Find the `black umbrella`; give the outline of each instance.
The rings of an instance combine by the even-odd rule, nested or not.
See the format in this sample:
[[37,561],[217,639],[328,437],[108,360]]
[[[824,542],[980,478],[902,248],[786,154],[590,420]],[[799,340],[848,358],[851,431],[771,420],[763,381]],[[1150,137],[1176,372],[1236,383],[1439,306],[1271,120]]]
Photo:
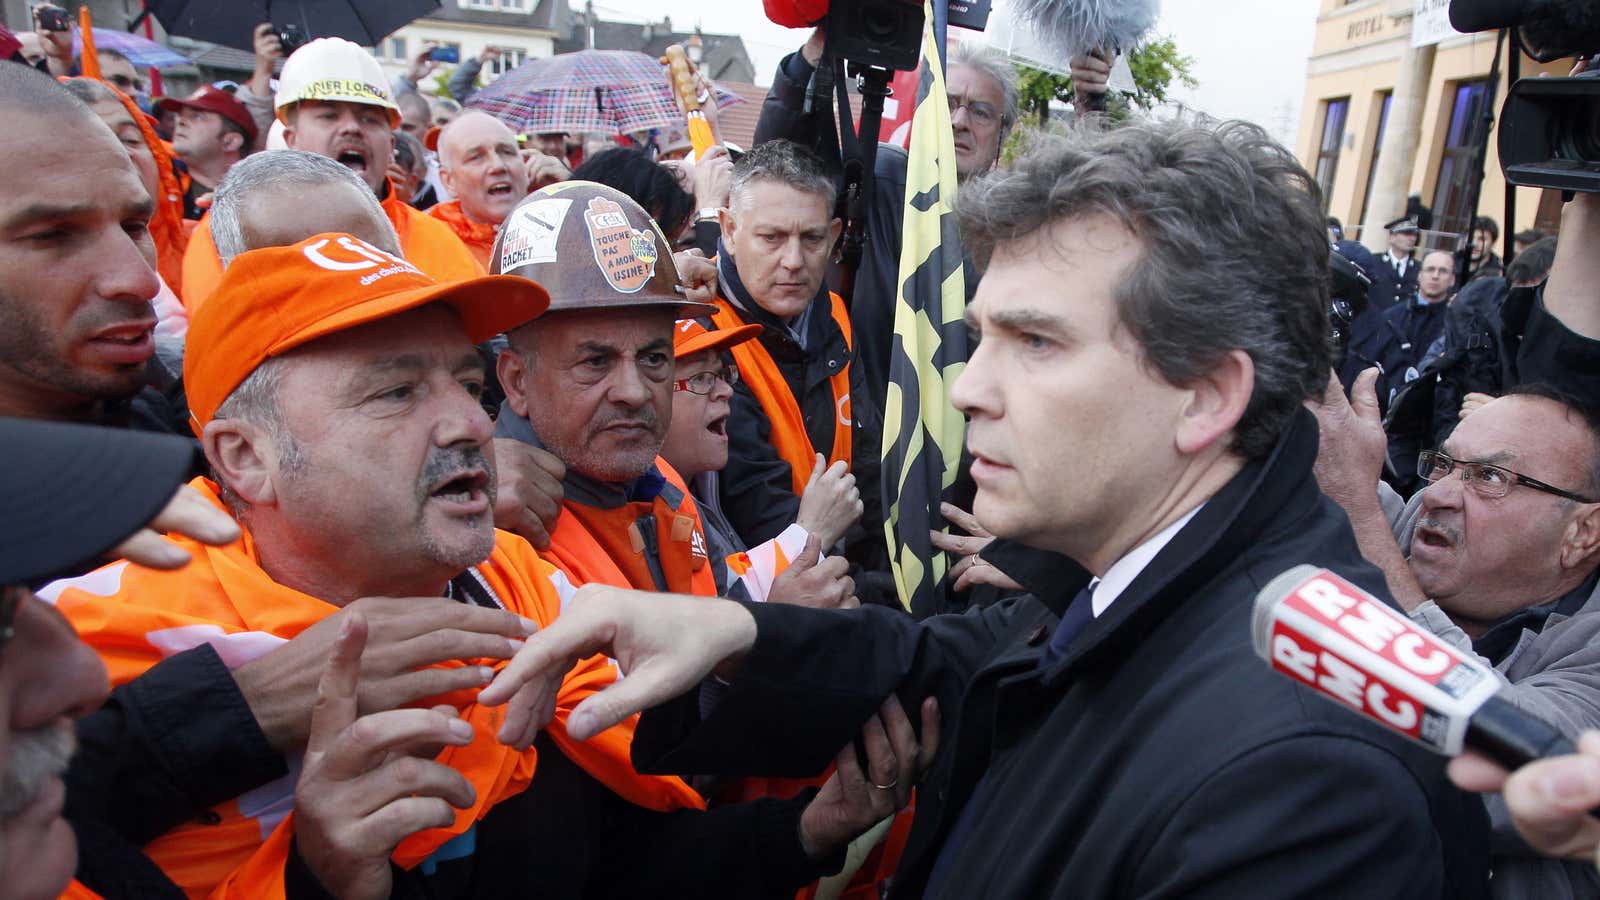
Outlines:
[[365,46],[376,46],[385,36],[440,7],[440,0],[227,0],[149,0],[147,8],[169,33],[249,51],[253,49],[253,30],[259,23],[270,22],[276,26],[295,25],[308,37],[341,37]]

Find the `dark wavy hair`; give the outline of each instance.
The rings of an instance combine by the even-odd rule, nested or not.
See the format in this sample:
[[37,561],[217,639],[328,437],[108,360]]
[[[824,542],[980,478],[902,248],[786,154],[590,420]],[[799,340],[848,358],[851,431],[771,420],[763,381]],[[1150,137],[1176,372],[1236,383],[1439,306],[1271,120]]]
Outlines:
[[1108,130],[1081,127],[1064,136],[1040,136],[1010,169],[967,184],[958,204],[965,242],[983,266],[998,243],[1018,240],[1060,221],[1103,214],[1127,229],[1142,245],[1141,257],[1129,267],[1114,294],[1121,325],[1137,340],[1146,364],[1172,385],[1191,384],[1235,348],[1249,354],[1255,369],[1253,393],[1234,433],[1231,450],[1249,459],[1265,457],[1307,398],[1322,393],[1332,364],[1328,307],[1330,282],[1326,225],[1317,184],[1292,155],[1257,126],[1241,122],[1207,123],[1176,120],[1164,122],[1143,121]]
[[587,180],[615,188],[639,203],[669,237],[679,234],[687,224],[694,209],[694,199],[680,184],[671,171],[651,159],[641,151],[633,148],[618,147],[603,151],[585,160],[571,175],[572,180]]

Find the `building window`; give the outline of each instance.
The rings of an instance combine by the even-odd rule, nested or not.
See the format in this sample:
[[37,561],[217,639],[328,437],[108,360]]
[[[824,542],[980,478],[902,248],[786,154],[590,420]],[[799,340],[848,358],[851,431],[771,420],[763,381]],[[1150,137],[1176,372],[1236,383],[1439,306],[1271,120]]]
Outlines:
[[387,43],[389,56],[393,61],[402,62],[408,60],[406,38],[402,37],[390,37]]
[[1323,196],[1323,211],[1327,212],[1336,173],[1349,105],[1349,97],[1324,102],[1322,135],[1318,153],[1315,176]]
[[1434,230],[1464,234],[1473,211],[1467,208],[1469,190],[1475,171],[1482,166],[1477,153],[1483,137],[1485,104],[1488,99],[1489,82],[1485,79],[1457,84],[1453,92],[1449,123],[1432,205]]
[[525,62],[527,57],[527,51],[521,48],[499,47],[501,55],[498,59],[491,59],[486,65],[491,78],[495,78],[517,68]]
[[496,5],[496,0],[465,0],[463,5],[471,8],[482,9],[494,9]]
[[500,8],[507,11],[525,11],[526,8],[524,0],[500,0]]
[[1385,131],[1392,98],[1392,91],[1382,93],[1379,121],[1376,131],[1363,199],[1356,221],[1357,224],[1364,223],[1368,206],[1373,189],[1378,159]]

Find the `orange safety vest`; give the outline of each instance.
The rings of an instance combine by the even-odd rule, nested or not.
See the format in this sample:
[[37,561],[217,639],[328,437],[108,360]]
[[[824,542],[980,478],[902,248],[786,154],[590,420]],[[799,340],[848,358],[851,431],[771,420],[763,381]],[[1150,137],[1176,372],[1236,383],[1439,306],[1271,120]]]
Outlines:
[[[565,499],[546,557],[567,575],[574,584],[598,583],[627,588],[707,596],[718,595],[698,510],[680,475],[659,456],[655,464],[668,483],[652,501],[632,501],[610,510]],[[640,529],[640,521],[646,514],[654,517],[654,532],[647,537]],[[659,585],[651,563],[658,565],[666,585]]]
[[[163,573],[122,562],[48,586],[39,595],[54,603],[107,665],[113,684],[127,683],[164,658],[203,643],[211,644],[231,669],[266,654],[338,609],[332,605],[274,582],[260,567],[256,548],[247,530],[242,540],[219,549],[176,538],[195,560],[183,569]],[[282,871],[292,836],[294,773],[214,808],[218,822],[185,824],[147,844],[144,851],[192,898],[282,898]],[[703,807],[703,801],[680,778],[637,775],[629,758],[635,719],[581,743],[566,736],[565,719],[578,702],[617,680],[616,667],[597,655],[579,662],[562,681],[555,718],[545,730],[570,759],[629,802],[659,811]],[[407,869],[421,862],[444,843],[467,830],[495,804],[525,789],[536,772],[537,751],[516,751],[496,740],[504,709],[478,706],[471,691],[429,701],[454,703],[475,729],[475,740],[467,746],[446,748],[436,760],[461,772],[476,788],[476,802],[449,827],[418,832],[400,844],[392,859]],[[568,579],[518,536],[498,531],[491,558],[472,570],[507,609],[545,626],[554,621],[572,588]],[[191,484],[221,508],[214,483],[198,478]],[[475,660],[451,663],[503,667],[503,661]]]
[[[400,201],[391,185],[381,205],[397,233],[402,256],[420,270],[442,284],[484,275],[485,271],[462,242],[447,225]],[[183,256],[182,277],[184,287],[182,298],[191,318],[216,287],[222,276],[223,268],[209,229],[210,220],[208,212],[200,221],[190,239]]]
[[[779,368],[759,338],[730,347],[742,380],[747,384],[771,423],[770,444],[790,466],[793,494],[801,495],[811,476],[817,452],[808,435],[798,401],[791,392]],[[850,367],[848,363],[829,379],[836,413],[832,446],[827,458],[829,464],[840,461],[851,464],[852,418],[849,378]],[[717,298],[718,311],[710,317],[720,330],[748,325],[728,300]],[[839,295],[830,292],[832,316],[844,335],[847,347],[854,345],[847,309]]]
[[498,232],[497,227],[470,219],[462,209],[459,199],[437,204],[427,211],[427,215],[444,223],[462,242],[485,272],[492,268],[493,250]]

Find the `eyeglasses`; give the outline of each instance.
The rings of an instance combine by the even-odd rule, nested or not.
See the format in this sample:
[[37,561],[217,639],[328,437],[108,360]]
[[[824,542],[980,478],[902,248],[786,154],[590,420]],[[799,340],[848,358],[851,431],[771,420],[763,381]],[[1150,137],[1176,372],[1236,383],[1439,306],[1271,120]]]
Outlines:
[[29,595],[29,589],[23,585],[7,585],[0,589],[0,656],[13,637],[15,619],[23,599]]
[[1430,483],[1438,482],[1459,468],[1464,482],[1482,497],[1497,498],[1505,496],[1513,485],[1521,484],[1546,493],[1585,504],[1600,502],[1556,487],[1502,467],[1489,464],[1457,461],[1440,451],[1422,451],[1418,458],[1417,474]]
[[686,391],[699,395],[710,395],[719,381],[731,387],[739,382],[739,372],[736,366],[728,365],[718,370],[699,373],[686,379],[680,379],[674,382],[674,391]]
[[952,118],[958,110],[965,109],[974,123],[986,127],[994,126],[1000,119],[999,110],[992,104],[982,101],[974,101],[954,95],[949,95],[948,100],[950,114]]

